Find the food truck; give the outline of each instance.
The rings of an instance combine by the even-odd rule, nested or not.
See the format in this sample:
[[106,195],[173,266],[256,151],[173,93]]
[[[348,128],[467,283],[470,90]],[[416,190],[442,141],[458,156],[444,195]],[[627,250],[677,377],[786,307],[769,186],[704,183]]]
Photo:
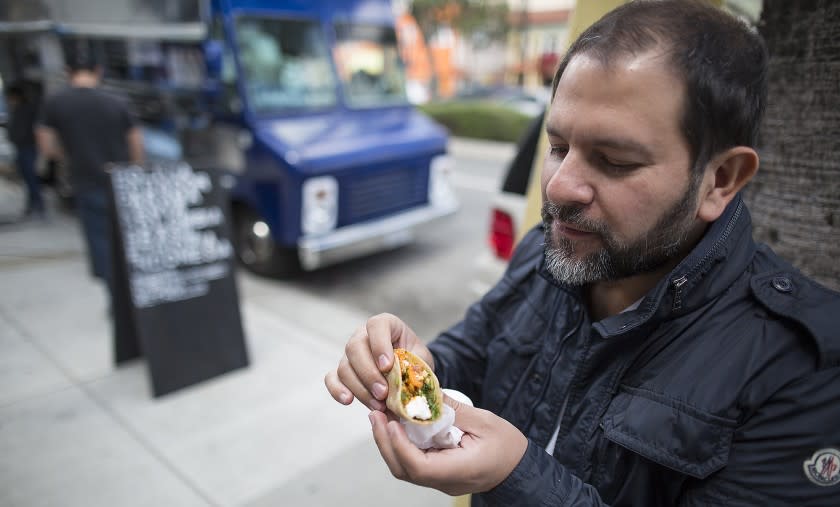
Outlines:
[[[213,167],[226,172],[237,255],[244,265],[262,275],[283,276],[406,244],[413,239],[415,229],[455,213],[459,206],[447,178],[453,165],[446,153],[447,132],[412,106],[406,96],[405,75],[397,44],[394,15],[387,0],[8,0],[0,5],[0,72],[6,82],[21,78],[36,82],[47,93],[61,85],[64,53],[83,44],[94,52],[104,71],[103,87],[129,99],[146,129],[148,142],[198,167]],[[165,150],[167,136],[177,142],[177,150]]]

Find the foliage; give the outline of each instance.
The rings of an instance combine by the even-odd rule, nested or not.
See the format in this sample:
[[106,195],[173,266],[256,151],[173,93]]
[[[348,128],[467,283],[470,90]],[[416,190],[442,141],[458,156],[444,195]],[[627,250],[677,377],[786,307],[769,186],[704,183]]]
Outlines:
[[411,10],[421,29],[428,39],[440,26],[450,26],[462,34],[468,36],[480,35],[485,38],[495,40],[502,40],[506,36],[508,28],[507,18],[508,14],[507,2],[503,0],[413,0]]
[[421,110],[446,127],[453,136],[508,142],[517,142],[531,121],[531,118],[512,109],[487,101],[469,100],[471,101],[452,101],[433,103],[420,106]]

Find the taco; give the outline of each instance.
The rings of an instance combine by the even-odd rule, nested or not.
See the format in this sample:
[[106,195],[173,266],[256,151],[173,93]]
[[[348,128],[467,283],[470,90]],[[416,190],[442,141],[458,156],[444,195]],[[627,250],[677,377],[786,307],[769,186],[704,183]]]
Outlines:
[[430,424],[438,420],[442,415],[443,395],[437,378],[428,364],[416,355],[404,349],[397,348],[393,365],[387,376],[388,384],[388,396],[386,400],[386,405],[390,410],[404,419],[420,424]]

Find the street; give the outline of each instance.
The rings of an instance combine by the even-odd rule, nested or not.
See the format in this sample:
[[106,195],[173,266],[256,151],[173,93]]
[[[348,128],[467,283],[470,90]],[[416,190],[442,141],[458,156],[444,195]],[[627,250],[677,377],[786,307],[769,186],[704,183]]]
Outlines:
[[[457,214],[421,231],[412,244],[394,251],[382,253],[305,274],[291,281],[276,281],[245,274],[243,288],[246,295],[260,293],[259,300],[270,303],[270,292],[280,287],[291,288],[320,298],[325,302],[354,308],[366,315],[388,312],[400,316],[422,338],[428,340],[460,319],[468,305],[477,298],[473,282],[476,275],[476,258],[489,250],[487,246],[491,200],[501,183],[507,163],[514,154],[514,146],[506,144],[459,140],[451,143],[455,164],[455,174],[452,179],[462,207]],[[277,307],[270,310],[289,313],[288,318],[294,318],[301,310],[295,307]]]

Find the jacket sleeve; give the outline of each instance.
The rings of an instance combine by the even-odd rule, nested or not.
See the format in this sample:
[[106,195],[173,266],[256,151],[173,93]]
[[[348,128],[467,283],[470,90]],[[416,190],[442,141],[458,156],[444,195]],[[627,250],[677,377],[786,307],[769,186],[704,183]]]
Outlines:
[[687,507],[706,505],[747,506],[784,505],[837,506],[840,493],[840,376],[840,367],[834,366],[814,373],[806,378],[788,384],[757,410],[735,433],[726,467],[706,480],[697,482],[685,490],[680,505]]
[[513,507],[521,506],[570,507],[606,506],[593,486],[583,482],[543,449],[529,440],[528,448],[521,461],[510,475],[500,484],[488,492],[481,495],[481,500],[488,505],[508,506]]

